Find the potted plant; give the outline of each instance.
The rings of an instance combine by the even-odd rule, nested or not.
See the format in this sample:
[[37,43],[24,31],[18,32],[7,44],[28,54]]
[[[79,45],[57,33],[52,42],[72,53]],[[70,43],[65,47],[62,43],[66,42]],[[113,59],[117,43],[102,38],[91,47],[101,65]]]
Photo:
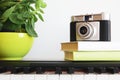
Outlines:
[[36,38],[37,36],[37,34],[35,30],[35,24],[38,20],[39,18],[42,21],[44,21],[42,15],[44,13],[42,9],[46,7],[46,3],[42,0],[0,0],[0,60],[19,60],[21,59],[27,54],[31,47],[35,36]]

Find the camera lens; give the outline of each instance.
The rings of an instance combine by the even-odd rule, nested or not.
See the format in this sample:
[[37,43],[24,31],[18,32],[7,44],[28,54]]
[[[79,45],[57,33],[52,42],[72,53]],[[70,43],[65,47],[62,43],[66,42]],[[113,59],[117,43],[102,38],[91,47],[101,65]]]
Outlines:
[[87,28],[84,26],[83,25],[80,29],[80,33],[83,35],[87,33]]
[[83,39],[83,40],[88,39],[93,35],[94,31],[92,25],[88,23],[84,22],[85,23],[78,23],[76,27],[78,28],[76,28],[77,32],[78,33],[76,33],[78,38]]

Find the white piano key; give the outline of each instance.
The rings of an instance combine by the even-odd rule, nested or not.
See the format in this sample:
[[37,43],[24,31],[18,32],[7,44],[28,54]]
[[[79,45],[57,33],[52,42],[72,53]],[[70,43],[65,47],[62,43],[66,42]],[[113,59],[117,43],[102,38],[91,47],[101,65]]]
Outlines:
[[82,74],[72,74],[72,80],[84,80],[84,75]]
[[69,74],[60,74],[60,79],[58,80],[72,80],[72,76]]
[[111,74],[109,75],[108,76],[109,80],[120,80],[120,74]]
[[24,74],[23,73],[22,78],[21,80],[34,80],[34,74]]
[[47,80],[47,74],[35,74],[35,80]]
[[10,80],[10,73],[9,75],[7,74],[0,74],[0,80]]
[[22,80],[22,75],[18,74],[11,74],[10,79],[11,80]]
[[109,80],[109,79],[108,75],[110,74],[97,74],[97,79],[95,80]]
[[57,74],[48,74],[47,76],[47,80],[59,80],[59,75]]
[[96,80],[96,74],[84,74],[84,80]]

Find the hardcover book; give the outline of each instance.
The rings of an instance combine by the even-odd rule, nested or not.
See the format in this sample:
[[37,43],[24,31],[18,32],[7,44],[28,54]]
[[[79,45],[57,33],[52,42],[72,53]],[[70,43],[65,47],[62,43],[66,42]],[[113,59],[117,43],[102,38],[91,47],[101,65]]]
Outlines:
[[74,51],[72,52],[66,51],[64,52],[65,56],[65,60],[79,61],[120,61],[120,51]]
[[120,46],[119,43],[115,42],[111,42],[101,41],[97,42],[96,40],[96,42],[92,41],[94,42],[90,41],[77,41],[73,42],[65,42],[61,43],[61,50],[66,51],[119,51],[120,50]]

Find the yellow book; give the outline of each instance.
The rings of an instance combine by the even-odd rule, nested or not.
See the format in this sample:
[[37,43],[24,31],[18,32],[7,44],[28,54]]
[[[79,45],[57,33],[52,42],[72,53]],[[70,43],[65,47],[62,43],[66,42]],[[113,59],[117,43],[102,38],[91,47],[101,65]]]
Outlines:
[[65,42],[61,43],[61,50],[66,51],[120,51],[120,43],[116,42],[112,42],[100,41],[96,42],[98,41],[95,42],[89,41],[78,41],[74,42]]
[[72,52],[66,51],[64,52],[65,56],[65,60],[79,61],[120,61],[120,51],[74,51]]

